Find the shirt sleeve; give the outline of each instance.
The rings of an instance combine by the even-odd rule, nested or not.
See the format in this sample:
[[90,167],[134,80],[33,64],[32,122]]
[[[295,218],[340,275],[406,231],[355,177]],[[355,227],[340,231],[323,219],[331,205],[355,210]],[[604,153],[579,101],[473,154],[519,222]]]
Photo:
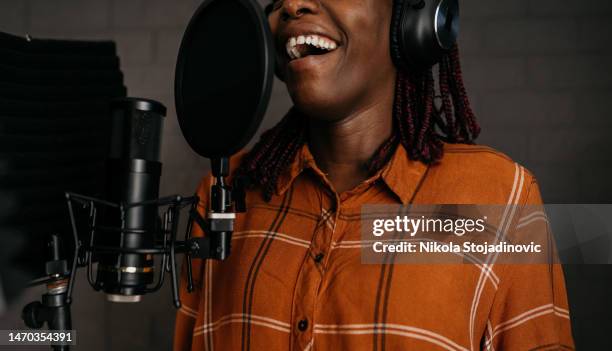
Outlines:
[[[192,349],[193,332],[199,313],[200,298],[202,289],[203,260],[192,260],[192,272],[194,289],[190,294],[187,290],[187,269],[186,260],[184,260],[182,266],[180,278],[179,293],[182,305],[176,315],[173,350],[177,351],[190,350]],[[207,209],[211,177],[207,176],[201,182],[198,188],[197,193],[200,199],[197,209],[203,217]],[[191,232],[193,237],[200,237],[204,236],[203,230],[195,223]]]
[[[510,264],[505,267],[505,274],[494,299],[482,344],[482,350],[574,350],[574,344],[572,336],[569,309],[562,267],[555,256],[551,263],[539,262],[532,264]],[[517,221],[525,226],[530,226],[529,231],[537,230],[548,234],[548,224],[544,216],[537,220],[533,219],[538,216],[524,214],[522,210]],[[540,192],[535,178],[530,177],[523,209],[542,203]]]

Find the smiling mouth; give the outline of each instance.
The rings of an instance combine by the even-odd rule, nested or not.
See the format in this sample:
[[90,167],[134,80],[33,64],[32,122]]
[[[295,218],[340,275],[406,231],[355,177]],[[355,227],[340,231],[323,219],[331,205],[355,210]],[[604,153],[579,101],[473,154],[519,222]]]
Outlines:
[[286,52],[290,60],[291,61],[313,55],[323,55],[335,50],[338,48],[338,43],[327,37],[320,35],[301,35],[299,36],[289,38],[286,44]]

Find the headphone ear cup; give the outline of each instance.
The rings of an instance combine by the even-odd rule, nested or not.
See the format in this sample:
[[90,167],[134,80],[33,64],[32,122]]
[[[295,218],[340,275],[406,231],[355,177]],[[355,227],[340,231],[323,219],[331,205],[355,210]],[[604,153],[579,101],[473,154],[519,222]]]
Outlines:
[[394,0],[392,20],[391,50],[394,63],[399,67],[409,67],[419,69],[425,69],[437,64],[448,51],[453,48],[456,42],[459,30],[459,5],[458,0],[424,0],[418,1],[406,0]]

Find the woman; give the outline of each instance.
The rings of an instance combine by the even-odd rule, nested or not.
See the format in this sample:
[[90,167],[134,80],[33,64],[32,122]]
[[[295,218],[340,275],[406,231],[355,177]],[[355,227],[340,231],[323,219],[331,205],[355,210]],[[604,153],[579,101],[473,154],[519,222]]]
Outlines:
[[[278,125],[266,133],[250,152],[236,159],[234,177],[251,181],[247,193],[248,212],[238,216],[235,226],[232,255],[226,262],[209,262],[195,267],[196,292],[189,294],[183,289],[181,297],[184,304],[177,315],[175,350],[472,350],[477,349],[540,350],[573,348],[563,275],[559,265],[491,265],[488,270],[476,265],[362,265],[359,247],[361,206],[367,204],[483,204],[521,205],[542,203],[536,181],[528,171],[492,149],[472,144],[479,131],[464,90],[456,47],[441,60],[437,88],[431,70],[402,66],[389,40],[393,11],[399,0],[276,0],[268,17],[276,40],[279,62],[278,73],[285,82],[295,106]],[[210,176],[199,185],[200,211],[206,211]]]

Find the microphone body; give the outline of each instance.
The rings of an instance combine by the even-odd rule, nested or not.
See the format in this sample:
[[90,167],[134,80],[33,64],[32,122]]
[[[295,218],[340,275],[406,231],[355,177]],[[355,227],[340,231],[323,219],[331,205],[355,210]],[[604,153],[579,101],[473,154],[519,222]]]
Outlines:
[[156,202],[159,197],[159,188],[161,172],[160,151],[164,117],[166,112],[165,106],[155,101],[134,98],[118,100],[113,105],[110,153],[107,162],[107,201],[122,204],[119,209],[107,209],[102,215],[103,229],[98,237],[104,246],[121,249],[121,253],[99,253],[97,282],[99,286],[107,295],[108,300],[114,302],[138,302],[147,291],[147,285],[152,283],[154,278],[154,262],[152,254],[134,253],[134,250],[152,249],[161,229]]

